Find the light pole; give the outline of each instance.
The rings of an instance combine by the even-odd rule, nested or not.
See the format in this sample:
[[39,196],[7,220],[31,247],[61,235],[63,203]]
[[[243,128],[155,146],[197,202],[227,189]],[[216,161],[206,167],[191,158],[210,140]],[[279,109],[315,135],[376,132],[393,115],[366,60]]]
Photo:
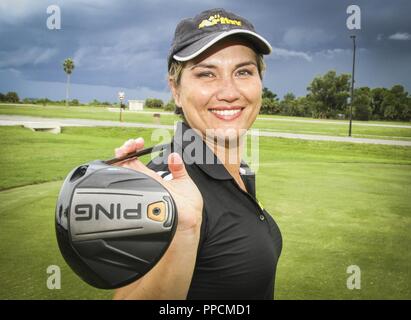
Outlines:
[[121,92],[118,92],[118,96],[120,101],[120,122],[122,122],[122,113],[123,105],[123,101],[125,97],[125,93],[123,91],[119,91]]
[[353,109],[354,91],[354,86],[355,78],[354,80],[355,70],[355,61],[356,45],[356,41],[355,43],[356,36],[354,35],[352,35],[349,37],[353,39],[353,59],[352,74],[351,89],[350,108],[349,130],[348,136],[352,137],[351,136],[352,130],[352,113]]

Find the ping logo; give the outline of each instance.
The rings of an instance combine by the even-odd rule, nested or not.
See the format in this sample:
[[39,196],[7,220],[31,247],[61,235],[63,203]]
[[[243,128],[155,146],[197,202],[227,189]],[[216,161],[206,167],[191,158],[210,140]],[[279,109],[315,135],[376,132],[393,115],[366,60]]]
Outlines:
[[222,24],[229,24],[239,26],[243,25],[241,24],[243,23],[239,20],[233,20],[226,17],[222,17],[218,14],[210,16],[208,19],[203,20],[199,25],[198,28],[201,29],[205,27],[213,26],[219,23]]
[[74,207],[75,221],[88,221],[93,219],[97,220],[101,219],[101,216],[104,216],[108,219],[112,220],[117,219],[117,220],[122,219],[130,220],[141,219],[141,203],[137,203],[136,208],[131,208],[123,209],[120,203],[111,203],[108,209],[102,205],[97,203],[94,206],[90,204],[79,204]]

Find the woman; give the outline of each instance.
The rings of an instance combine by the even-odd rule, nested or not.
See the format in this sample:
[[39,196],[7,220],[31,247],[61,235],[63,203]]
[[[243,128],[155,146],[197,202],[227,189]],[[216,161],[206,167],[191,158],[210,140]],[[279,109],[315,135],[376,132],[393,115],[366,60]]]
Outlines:
[[[146,166],[137,160],[129,160],[120,164],[147,174],[160,182],[169,190],[177,204],[178,214],[177,230],[168,250],[156,266],[138,281],[116,291],[115,298],[124,299],[273,299],[275,272],[282,245],[281,234],[274,221],[255,199],[255,180],[247,165],[241,161],[242,143],[237,143],[254,122],[261,106],[263,61],[262,55],[270,53],[271,48],[268,42],[256,33],[253,26],[245,19],[222,9],[213,9],[201,13],[193,18],[181,21],[176,29],[174,40],[168,59],[169,83],[175,102],[182,110],[184,121],[178,125],[174,138],[167,151]],[[144,141],[139,138],[127,142],[115,151],[116,157],[143,148]]]

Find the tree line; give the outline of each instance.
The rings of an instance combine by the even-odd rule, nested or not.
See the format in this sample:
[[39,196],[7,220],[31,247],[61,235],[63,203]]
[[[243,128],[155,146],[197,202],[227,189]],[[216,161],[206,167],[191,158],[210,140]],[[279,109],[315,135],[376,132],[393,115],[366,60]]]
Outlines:
[[[307,88],[307,95],[302,97],[297,97],[292,93],[286,93],[281,101],[275,93],[266,88],[263,89],[263,94],[262,105],[260,113],[265,114],[274,114],[292,116],[335,119],[348,118],[350,113],[350,82],[351,76],[348,74],[343,74],[337,75],[335,71],[329,71],[324,75],[315,77],[311,83]],[[354,97],[352,106],[353,114],[353,118],[359,120],[394,120],[411,121],[411,97],[402,85],[397,84],[389,88],[379,88],[359,87],[354,90]]]
[[0,102],[7,103],[13,103],[30,104],[46,106],[48,105],[52,105],[67,106],[65,105],[74,106],[101,106],[108,107],[114,105],[107,101],[101,101],[94,99],[87,103],[82,103],[77,99],[73,99],[68,101],[64,99],[62,100],[53,100],[46,98],[28,98],[20,99],[17,92],[9,92],[5,94],[0,93]]

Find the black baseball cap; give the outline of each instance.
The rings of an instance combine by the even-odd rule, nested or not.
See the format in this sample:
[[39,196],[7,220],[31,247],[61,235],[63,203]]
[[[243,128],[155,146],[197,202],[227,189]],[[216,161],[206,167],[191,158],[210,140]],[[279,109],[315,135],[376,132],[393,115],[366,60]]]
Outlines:
[[176,27],[171,49],[168,56],[168,68],[173,59],[179,61],[187,61],[192,59],[200,54],[217,42],[229,36],[236,35],[241,37],[251,42],[257,53],[266,54],[270,54],[272,49],[268,41],[256,32],[254,27],[248,20],[233,13],[227,11],[221,8],[204,11],[192,18],[183,19]]

